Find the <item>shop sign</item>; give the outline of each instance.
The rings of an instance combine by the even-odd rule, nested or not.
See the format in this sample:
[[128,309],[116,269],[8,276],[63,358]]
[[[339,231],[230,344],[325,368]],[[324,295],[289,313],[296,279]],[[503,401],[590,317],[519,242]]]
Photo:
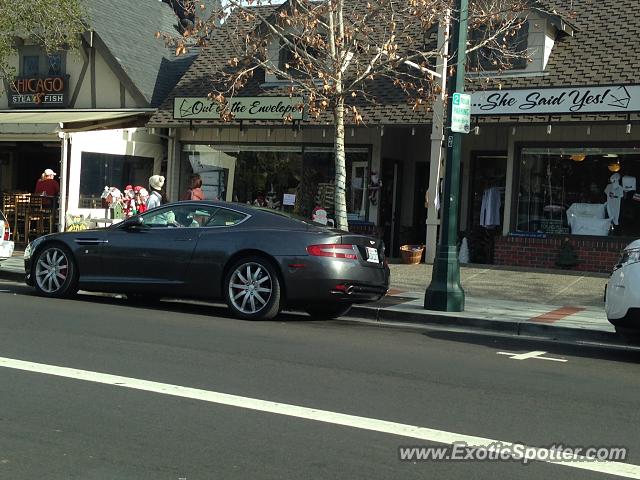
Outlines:
[[524,89],[481,91],[472,93],[472,115],[527,115],[546,114],[550,115],[563,114],[602,113],[628,113],[640,111],[640,85],[614,85],[606,86]]
[[469,133],[470,129],[471,96],[467,94],[455,93],[453,95],[451,122],[451,129],[453,132],[464,133]]
[[8,98],[8,106],[11,108],[63,108],[67,106],[68,98],[68,76],[47,76],[45,77],[16,77],[13,81],[9,83]]
[[174,97],[174,119],[189,120],[218,120],[226,105],[235,120],[281,120],[285,118],[292,120],[303,120],[304,101],[303,97],[290,97],[237,97],[229,99],[226,104],[221,104],[206,97]]

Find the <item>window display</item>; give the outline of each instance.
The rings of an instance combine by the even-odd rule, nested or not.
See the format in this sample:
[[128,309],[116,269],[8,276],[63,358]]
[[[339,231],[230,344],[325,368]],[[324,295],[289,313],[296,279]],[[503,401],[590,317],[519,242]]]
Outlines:
[[105,186],[116,186],[122,189],[127,185],[147,185],[148,179],[152,173],[154,158],[145,157],[87,152],[82,152],[79,197],[79,208],[102,208],[102,196]]
[[[306,147],[286,145],[209,145],[187,144],[183,146],[181,170],[181,183],[185,182],[191,174],[197,173],[202,177],[205,199],[218,199],[249,204],[286,211],[310,219],[318,209],[324,210],[329,221],[334,217],[334,159],[332,147]],[[349,221],[367,221],[370,199],[370,157],[368,148],[347,148],[347,208]]]
[[573,147],[569,148],[525,148],[521,150],[519,166],[520,170],[517,203],[516,231],[564,234],[606,236],[637,236],[640,232],[640,224],[633,218],[640,218],[640,197],[636,194],[636,179],[640,173],[640,148],[620,148]]

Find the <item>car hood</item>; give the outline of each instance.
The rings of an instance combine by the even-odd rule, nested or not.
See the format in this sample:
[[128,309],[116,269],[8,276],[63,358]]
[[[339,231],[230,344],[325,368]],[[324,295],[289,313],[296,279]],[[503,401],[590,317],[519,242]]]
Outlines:
[[627,245],[628,246],[624,249],[626,250],[633,249],[640,249],[640,239],[639,239],[637,240],[636,240]]

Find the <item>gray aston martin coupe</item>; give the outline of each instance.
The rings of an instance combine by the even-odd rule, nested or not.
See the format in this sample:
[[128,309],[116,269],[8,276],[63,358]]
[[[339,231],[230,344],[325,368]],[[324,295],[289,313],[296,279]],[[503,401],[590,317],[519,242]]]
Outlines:
[[389,275],[382,242],[378,239],[336,230],[275,211],[225,202],[189,201],[167,204],[106,228],[46,235],[30,243],[25,250],[26,282],[44,297],[67,297],[81,290],[125,293],[129,299],[151,300],[163,297],[211,299],[224,299],[235,316],[247,319],[271,319],[284,307],[301,308],[316,317],[333,318],[346,314],[352,304],[378,300],[388,291]]

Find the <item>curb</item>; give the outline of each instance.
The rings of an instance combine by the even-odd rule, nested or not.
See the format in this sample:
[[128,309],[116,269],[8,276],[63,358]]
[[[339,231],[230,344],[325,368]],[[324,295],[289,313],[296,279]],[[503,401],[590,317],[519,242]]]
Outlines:
[[25,273],[23,272],[18,272],[4,269],[0,267],[0,279],[5,280],[20,282],[24,283]]
[[469,317],[441,315],[437,313],[416,314],[408,312],[395,311],[377,307],[368,307],[360,305],[354,305],[348,315],[351,317],[382,322],[390,324],[397,323],[399,328],[404,324],[431,325],[441,327],[453,327],[518,336],[537,337],[546,339],[611,343],[616,344],[624,343],[616,332],[610,332],[540,324],[523,321],[508,321]]
[[[524,321],[507,321],[468,317],[442,315],[435,312],[420,314],[390,310],[378,307],[358,305],[353,305],[347,317],[367,320],[394,325],[395,327],[402,328],[403,324],[428,325],[442,327],[463,328],[485,332],[494,332],[504,335],[537,337],[543,339],[599,342],[618,345],[624,344],[619,335],[613,332],[609,332],[532,323]],[[25,273],[0,268],[0,280],[6,280],[24,283]]]

